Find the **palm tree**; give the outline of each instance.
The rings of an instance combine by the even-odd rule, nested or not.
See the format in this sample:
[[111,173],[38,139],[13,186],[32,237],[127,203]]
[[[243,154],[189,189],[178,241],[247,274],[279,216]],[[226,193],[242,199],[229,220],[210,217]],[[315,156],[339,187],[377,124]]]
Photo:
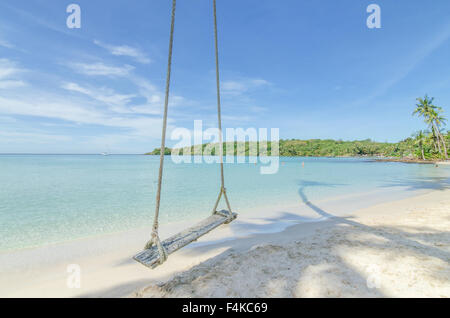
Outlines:
[[427,140],[427,137],[424,131],[420,130],[415,135],[415,139],[414,144],[419,146],[421,153],[422,159],[425,160],[424,147],[425,144]]
[[428,136],[427,136],[429,140],[433,141],[432,142],[433,148],[434,146],[434,151],[436,152],[438,151],[437,146],[437,139],[435,134],[434,131],[430,132],[431,131],[427,131]]
[[438,136],[440,139],[442,143],[444,151],[445,158],[448,159],[448,155],[447,150],[446,140],[443,135],[442,131],[441,126],[445,126],[447,119],[443,116],[441,114],[442,110],[443,112],[442,108],[438,108],[438,109],[434,118],[434,122]]
[[430,127],[435,138],[438,149],[440,154],[442,154],[441,143],[442,142],[444,150],[444,155],[446,159],[448,158],[447,149],[445,141],[440,131],[441,125],[445,124],[446,119],[441,114],[443,108],[433,105],[434,98],[430,98],[426,94],[424,98],[417,98],[418,103],[416,104],[416,108],[412,115],[417,115],[424,118],[425,123]]

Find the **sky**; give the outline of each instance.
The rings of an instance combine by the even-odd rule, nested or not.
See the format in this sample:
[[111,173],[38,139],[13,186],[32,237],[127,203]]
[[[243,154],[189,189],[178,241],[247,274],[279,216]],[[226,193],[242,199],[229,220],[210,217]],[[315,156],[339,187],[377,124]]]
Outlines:
[[[287,139],[327,138],[349,140],[369,138],[378,141],[398,141],[425,127],[422,120],[411,116],[417,98],[426,94],[435,97],[435,104],[443,107],[448,118],[450,109],[450,2],[446,0],[370,0],[217,0],[222,97],[223,127],[238,128],[279,128],[280,138]],[[1,0],[0,5],[0,153],[143,153],[159,146],[160,140],[169,36],[171,0],[64,1],[60,0]],[[177,5],[169,114],[169,132],[178,127],[193,129],[194,120],[203,120],[204,128],[217,127],[212,5],[211,0],[178,0]],[[369,29],[366,24],[368,5],[374,3],[381,7],[381,29]],[[68,28],[66,7],[74,2],[81,7],[81,28]],[[169,138],[168,146],[177,143]]]

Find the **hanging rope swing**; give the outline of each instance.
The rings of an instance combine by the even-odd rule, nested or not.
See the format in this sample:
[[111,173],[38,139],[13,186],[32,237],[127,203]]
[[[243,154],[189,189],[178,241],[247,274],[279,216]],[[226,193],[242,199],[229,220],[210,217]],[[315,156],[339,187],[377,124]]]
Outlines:
[[[215,50],[216,78],[218,123],[220,150],[219,149],[221,187],[216,201],[211,216],[202,221],[196,225],[161,242],[158,234],[159,224],[159,215],[164,162],[165,144],[166,135],[170,85],[171,69],[173,45],[173,40],[175,20],[176,0],[172,0],[172,6],[170,36],[169,45],[168,63],[165,92],[165,98],[160,155],[160,161],[156,199],[156,203],[154,219],[150,241],[146,245],[144,251],[134,256],[135,260],[148,267],[154,268],[166,261],[169,255],[181,248],[195,241],[212,230],[223,224],[228,224],[236,218],[237,214],[232,212],[226,191],[224,179],[223,152],[223,140],[222,135],[221,112],[220,83],[219,68],[217,25],[216,4],[216,0],[213,0],[214,30]],[[216,211],[222,196],[224,197],[228,210]]]

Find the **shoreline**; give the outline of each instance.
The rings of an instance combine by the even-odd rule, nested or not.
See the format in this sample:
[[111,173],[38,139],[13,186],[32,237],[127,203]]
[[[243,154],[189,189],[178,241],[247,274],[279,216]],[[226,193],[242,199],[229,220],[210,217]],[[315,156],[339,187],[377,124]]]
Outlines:
[[374,159],[375,162],[394,162],[410,164],[425,164],[444,165],[450,165],[450,160],[444,161],[440,159],[430,160],[414,159],[402,158],[380,158],[378,159]]
[[294,225],[282,232],[251,239],[237,239],[230,249],[162,283],[152,284],[134,293],[132,297],[229,297],[233,298],[248,297],[377,297],[437,297],[446,298],[450,297],[450,223],[450,188],[440,191],[435,191],[408,199],[385,203],[359,210],[350,217],[336,217],[311,202],[310,207],[320,214],[329,216],[322,226],[309,228],[302,224]]
[[[178,273],[184,272],[230,250],[239,250],[244,251],[275,237],[282,237],[283,245],[295,240],[291,235],[292,227],[300,227],[300,234],[295,234],[296,237],[309,237],[317,230],[331,226],[330,218],[338,217],[345,218],[361,214],[369,206],[373,207],[381,204],[373,193],[346,200],[336,198],[313,203],[332,215],[322,215],[309,206],[309,200],[304,205],[279,207],[278,211],[263,211],[259,213],[242,214],[239,219],[228,226],[222,227],[186,248],[172,255],[167,263],[155,270],[150,270],[135,262],[131,258],[144,244],[149,235],[147,228],[125,233],[108,235],[100,237],[74,241],[57,245],[3,254],[0,254],[0,295],[8,297],[18,296],[27,297],[124,297],[149,285],[170,280]],[[68,289],[66,285],[68,264],[79,264],[82,271],[82,289]],[[442,191],[432,190],[426,194],[422,191],[405,192],[406,197],[399,201],[416,200],[417,197],[445,193]],[[183,223],[165,228],[161,234],[162,237],[175,233],[189,224]],[[381,201],[388,205],[398,201],[398,197],[390,201],[385,197]],[[235,243],[243,241],[247,242],[237,247]],[[363,202],[367,207],[360,207]]]
[[[427,193],[432,190],[428,189],[414,190],[414,193],[408,193],[405,189],[379,190],[373,189],[369,191],[347,194],[342,194],[330,197],[322,198],[314,201],[319,204],[327,204],[330,202],[339,202],[340,207],[345,209],[348,203],[362,197],[367,197],[370,201],[365,201],[361,206],[352,208],[353,210],[384,202],[390,202]],[[151,226],[152,222],[147,223],[149,224],[108,233],[95,234],[59,241],[52,242],[34,246],[30,246],[18,248],[13,248],[4,250],[0,250],[0,256],[42,249],[47,249],[58,248],[68,244],[75,244],[90,241],[101,240],[109,238],[129,236],[133,233],[146,231],[150,233]],[[254,218],[263,211],[264,214],[270,215],[273,211],[280,210],[287,210],[305,207],[304,201],[299,204],[295,201],[280,205],[276,204],[265,206],[253,207],[250,209],[246,209],[246,213],[239,217]],[[198,217],[196,218],[191,218],[180,221],[174,221],[166,223],[160,221],[160,226],[175,229],[181,229],[193,225],[200,220]],[[169,237],[178,231],[171,231],[161,233]]]

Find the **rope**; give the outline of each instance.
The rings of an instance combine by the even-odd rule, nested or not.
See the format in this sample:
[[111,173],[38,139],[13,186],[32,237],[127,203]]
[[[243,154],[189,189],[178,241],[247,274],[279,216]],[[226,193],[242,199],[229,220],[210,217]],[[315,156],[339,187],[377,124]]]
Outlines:
[[217,23],[216,4],[216,0],[213,0],[214,29],[215,51],[216,77],[217,101],[218,123],[220,148],[219,152],[220,162],[221,187],[220,192],[213,210],[213,213],[216,213],[217,207],[219,203],[221,196],[224,195],[228,209],[229,213],[228,218],[230,222],[232,218],[232,212],[226,193],[224,178],[223,150],[222,124],[221,115],[221,108],[220,85],[219,62],[218,40]]
[[219,133],[219,142],[221,146],[219,151],[220,161],[221,183],[221,187],[223,188],[225,187],[224,182],[223,153],[223,142],[222,131],[221,110],[221,106],[220,85],[219,62],[218,42],[217,27],[216,3],[216,0],[213,0],[214,27],[215,51],[216,80],[217,98],[218,123]]
[[173,0],[172,3],[171,22],[169,46],[168,63],[166,80],[165,95],[165,99],[163,120],[162,135],[160,153],[160,163],[158,181],[158,185],[156,197],[156,203],[154,220],[151,237],[151,240],[146,244],[145,249],[149,249],[153,244],[156,244],[160,255],[160,265],[167,260],[167,252],[161,243],[159,238],[158,231],[159,226],[158,221],[159,217],[160,203],[162,182],[164,161],[165,148],[165,144],[167,125],[168,108],[170,87],[171,68],[172,58],[173,45],[174,29],[175,20],[176,0]]

